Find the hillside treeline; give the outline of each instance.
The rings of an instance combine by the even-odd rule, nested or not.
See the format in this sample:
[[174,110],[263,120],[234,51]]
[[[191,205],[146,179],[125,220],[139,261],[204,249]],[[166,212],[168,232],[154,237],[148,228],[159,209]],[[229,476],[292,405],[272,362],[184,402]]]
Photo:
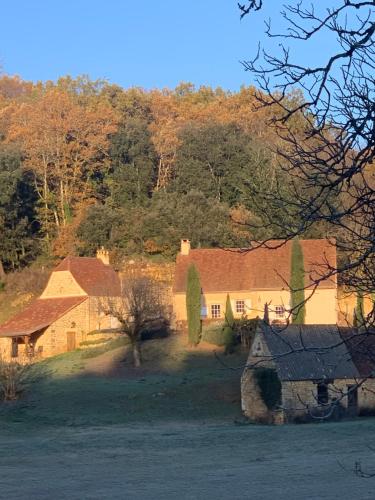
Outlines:
[[[278,140],[269,124],[272,108],[257,109],[254,87],[243,87],[238,93],[183,83],[173,90],[166,89],[146,91],[139,88],[126,89],[101,81],[92,81],[86,77],[72,78],[68,76],[53,82],[32,84],[15,77],[3,76],[0,80],[0,256],[5,269],[15,269],[39,259],[61,257],[68,254],[91,255],[100,244],[115,250],[119,256],[139,254],[174,257],[182,237],[191,238],[193,246],[245,246],[248,240],[280,236],[280,222],[284,216],[282,208],[275,213],[274,224],[264,221],[264,198],[257,194],[263,191],[288,190],[288,178],[272,152]],[[288,99],[298,99],[298,95],[291,95]]]

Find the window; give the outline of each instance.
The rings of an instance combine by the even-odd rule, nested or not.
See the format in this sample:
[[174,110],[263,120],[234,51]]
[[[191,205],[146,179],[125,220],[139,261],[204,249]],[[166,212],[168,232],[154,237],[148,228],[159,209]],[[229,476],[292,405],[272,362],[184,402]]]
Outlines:
[[241,314],[245,312],[245,301],[243,300],[237,300],[235,306],[236,313],[240,313]]
[[276,305],[275,308],[275,314],[276,318],[284,318],[285,312],[285,311],[284,307],[280,305]]
[[215,304],[211,305],[211,317],[214,318],[220,318],[221,316],[221,308],[220,304]]
[[324,383],[319,383],[317,386],[317,400],[318,404],[327,404],[328,402],[328,386]]

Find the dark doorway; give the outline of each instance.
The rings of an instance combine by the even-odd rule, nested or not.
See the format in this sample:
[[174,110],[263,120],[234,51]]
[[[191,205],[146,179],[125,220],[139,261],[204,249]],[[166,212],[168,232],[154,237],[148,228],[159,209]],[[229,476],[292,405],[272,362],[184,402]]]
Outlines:
[[71,351],[75,349],[76,349],[76,333],[73,331],[69,331],[71,332],[67,332],[67,351]]
[[320,405],[324,405],[328,403],[328,388],[327,384],[323,383],[319,383],[317,386],[317,403]]
[[348,413],[352,416],[354,416],[358,414],[358,387],[355,385],[349,385],[347,386],[348,396]]
[[17,358],[18,356],[18,338],[16,337],[14,338],[12,338],[11,351],[11,357],[13,358]]

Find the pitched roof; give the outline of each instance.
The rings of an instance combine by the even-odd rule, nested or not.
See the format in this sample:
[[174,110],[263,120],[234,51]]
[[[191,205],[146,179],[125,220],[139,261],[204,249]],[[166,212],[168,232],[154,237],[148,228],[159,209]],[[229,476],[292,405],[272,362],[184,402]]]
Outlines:
[[35,332],[47,327],[70,310],[89,298],[84,296],[82,297],[71,297],[44,299],[38,299],[33,302],[20,313],[14,316],[0,327],[0,337],[5,337],[25,335],[30,335]]
[[121,292],[120,281],[118,276],[112,267],[104,264],[100,259],[85,257],[73,257],[69,256],[64,259],[55,269],[53,272],[66,271],[70,271],[73,276],[82,289],[90,296],[118,296]]
[[371,329],[367,331],[362,331],[352,327],[339,327],[339,331],[342,338],[343,338],[350,353],[353,361],[359,373],[360,377],[366,378],[375,376],[375,330]]
[[[195,264],[199,272],[203,292],[219,292],[242,291],[258,289],[288,289],[288,283],[290,282],[292,241],[284,242],[280,240],[273,240],[267,243],[268,248],[262,247],[251,249],[196,249],[190,250],[189,255],[177,255],[175,276],[173,288],[174,292],[185,292],[186,284],[187,270],[190,264]],[[312,280],[318,278],[327,268],[327,261],[331,267],[336,267],[336,247],[327,240],[322,239],[316,240],[300,240],[304,256],[305,274],[305,287],[311,286]],[[336,280],[334,278],[321,281],[320,288],[336,288]]]
[[280,379],[285,381],[294,380],[345,379],[359,378],[359,373],[343,340],[336,325],[289,325],[285,327],[271,327],[262,322],[258,331],[263,335]]

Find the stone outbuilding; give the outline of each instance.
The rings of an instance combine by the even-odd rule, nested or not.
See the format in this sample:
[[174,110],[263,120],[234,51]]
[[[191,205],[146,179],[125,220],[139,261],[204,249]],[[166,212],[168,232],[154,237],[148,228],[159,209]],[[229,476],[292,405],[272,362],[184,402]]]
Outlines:
[[[252,248],[202,248],[192,249],[189,240],[182,240],[180,252],[177,257],[173,289],[173,306],[176,322],[182,329],[187,320],[186,301],[187,271],[190,265],[194,264],[198,271],[202,290],[201,301],[201,317],[204,322],[219,321],[224,319],[227,296],[229,294],[234,318],[263,316],[264,305],[269,303],[269,317],[271,322],[285,323],[290,316],[291,296],[289,286],[291,274],[292,241],[271,240],[263,247],[260,242],[253,242]],[[335,324],[337,320],[337,286],[336,277],[321,279],[330,267],[336,269],[336,247],[333,241],[322,239],[300,240],[304,260],[305,282],[306,312],[305,322],[309,324]]]
[[21,361],[36,355],[40,358],[47,357],[75,349],[82,342],[86,341],[87,333],[97,330],[104,330],[113,328],[117,326],[117,321],[113,318],[104,314],[100,305],[101,301],[105,298],[118,297],[121,292],[119,276],[109,264],[108,252],[102,250],[97,253],[97,258],[75,257],[66,257],[52,272],[46,287],[41,296],[22,311],[0,326],[0,348],[2,358],[6,360],[11,359]]
[[266,423],[280,423],[311,420],[323,418],[336,418],[375,413],[375,350],[374,333],[362,332],[352,328],[340,328],[335,325],[305,325],[271,326],[262,320],[257,329],[241,381],[242,410],[246,416],[255,421]]

